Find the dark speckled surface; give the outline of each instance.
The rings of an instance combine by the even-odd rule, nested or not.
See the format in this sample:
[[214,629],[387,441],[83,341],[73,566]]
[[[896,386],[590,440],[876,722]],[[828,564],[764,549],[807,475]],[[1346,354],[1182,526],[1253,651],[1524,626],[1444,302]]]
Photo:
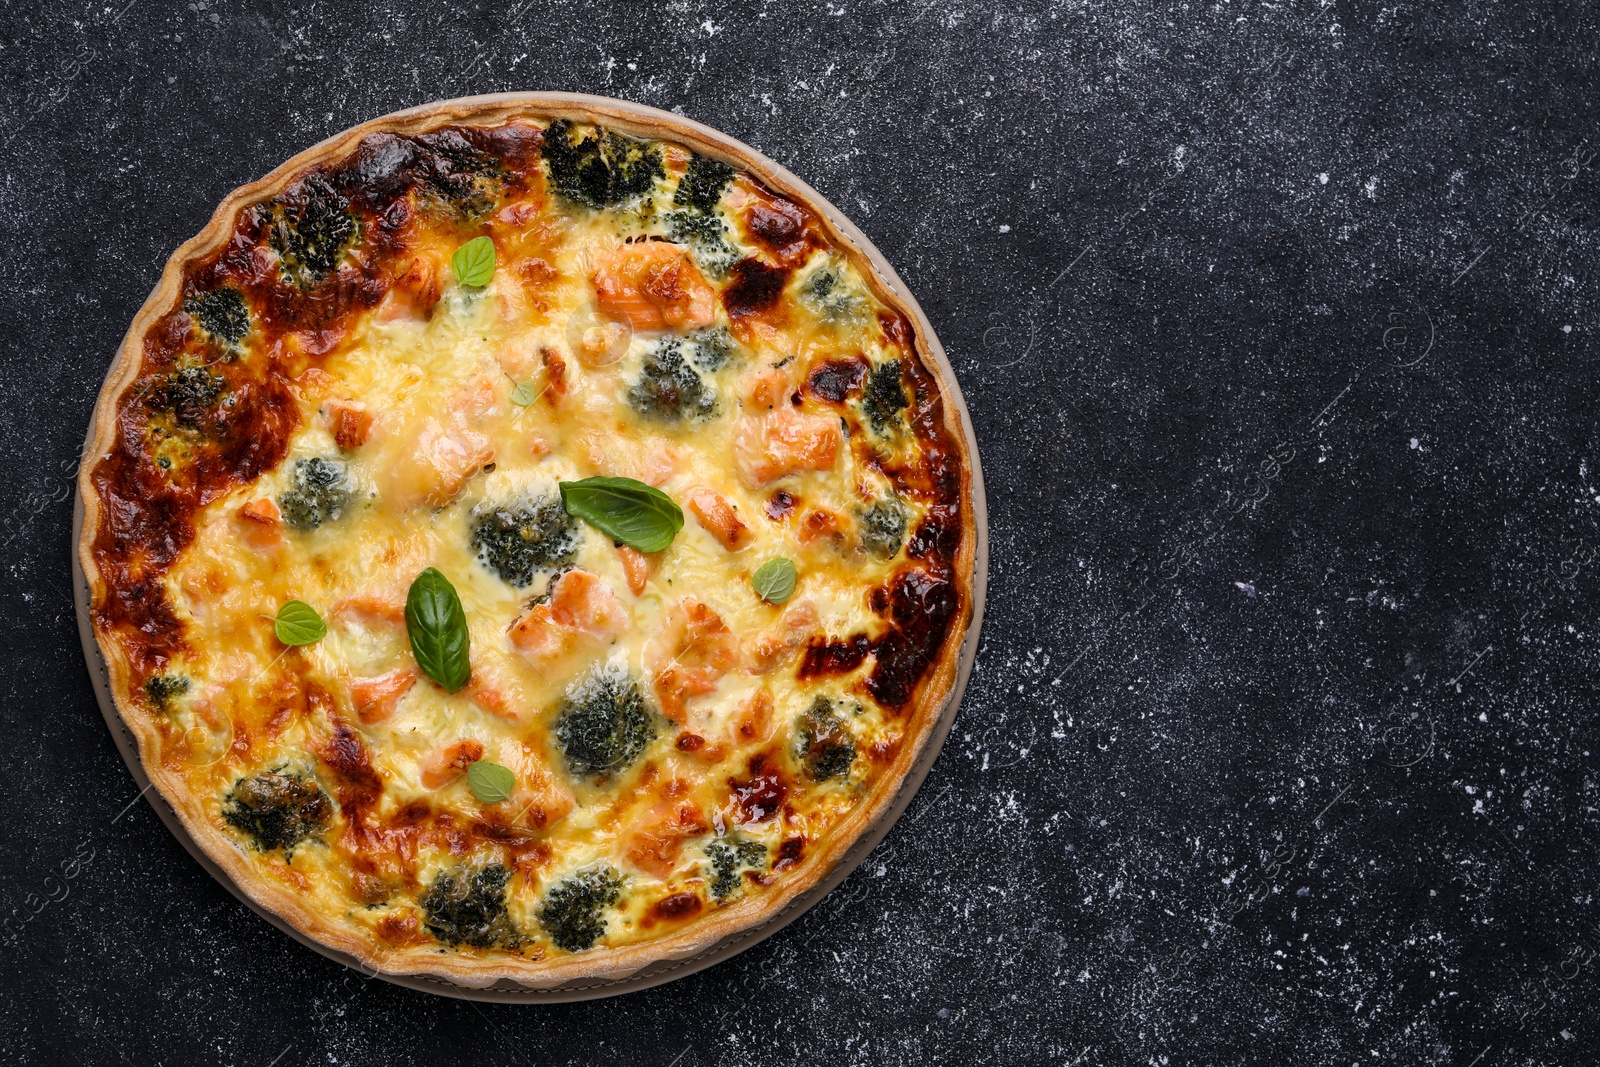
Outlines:
[[[672,4],[653,20],[591,0],[454,9],[438,3],[57,3],[0,7],[0,340],[10,400],[0,431],[5,550],[0,906],[6,918],[0,1041],[9,1062],[169,1064],[937,1064],[1589,1064],[1600,1058],[1600,847],[1595,610],[1600,558],[1596,8],[1576,3],[1197,2]],[[986,635],[961,719],[919,798],[879,851],[814,913],[729,964],[622,1000],[546,1008],[480,1007],[361,981],[270,929],[204,875],[135,793],[96,709],[74,630],[67,569],[70,477],[100,375],[166,257],[231,189],[330,133],[391,110],[445,97],[520,87],[598,92],[680,110],[768,152],[848,211],[902,273],[941,334],[971,405],[988,475],[993,555]]]

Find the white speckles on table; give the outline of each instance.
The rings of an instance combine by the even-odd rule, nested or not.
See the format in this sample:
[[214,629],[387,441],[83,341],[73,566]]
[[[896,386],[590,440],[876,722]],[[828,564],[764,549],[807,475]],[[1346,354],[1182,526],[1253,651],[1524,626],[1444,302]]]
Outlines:
[[[1134,4],[1129,2],[673,3],[655,11],[594,3],[140,3],[57,0],[4,15],[0,299],[11,393],[0,435],[9,639],[0,739],[8,758],[0,899],[10,957],[0,1036],[13,1062],[341,1064],[483,1060],[509,1064],[1453,1064],[1591,1064],[1600,1001],[1595,610],[1600,554],[1597,415],[1596,13],[1576,5]],[[758,146],[845,208],[898,268],[938,328],[965,390],[984,452],[993,560],[985,637],[961,719],[908,816],[848,882],[793,927],[721,967],[621,1000],[545,1008],[485,1007],[423,996],[345,973],[259,922],[203,874],[139,802],[96,711],[73,631],[66,556],[75,452],[106,362],[165,259],[228,191],[332,132],[389,111],[443,97],[524,87],[608,93],[685,113]]]

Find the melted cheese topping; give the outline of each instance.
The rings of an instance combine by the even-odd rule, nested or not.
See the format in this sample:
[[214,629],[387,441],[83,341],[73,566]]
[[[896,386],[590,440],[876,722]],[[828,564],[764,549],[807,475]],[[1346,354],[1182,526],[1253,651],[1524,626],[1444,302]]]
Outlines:
[[[665,146],[665,173],[650,193],[619,209],[591,211],[535,184],[480,221],[498,252],[494,276],[482,289],[460,285],[448,263],[469,232],[419,214],[408,240],[413,263],[400,284],[313,360],[305,334],[289,334],[261,357],[293,370],[300,420],[282,465],[198,510],[193,541],[163,578],[189,649],[166,670],[191,682],[162,701],[163,761],[211,804],[216,822],[260,868],[379,946],[538,957],[565,952],[548,911],[552,890],[583,872],[602,872],[621,888],[599,913],[598,945],[649,939],[779,879],[865,797],[901,742],[902,720],[876,705],[860,684],[874,660],[807,678],[796,667],[805,646],[885,629],[867,594],[888,580],[925,505],[895,492],[881,461],[917,448],[899,413],[875,424],[862,410],[861,378],[897,359],[916,359],[887,338],[875,315],[882,308],[849,261],[826,247],[801,245],[769,306],[732,319],[717,294],[739,280],[727,264],[763,252],[741,219],[772,194],[739,175],[720,197],[725,243],[715,250],[663,240],[688,152]],[[558,500],[558,483],[595,475],[627,476],[658,487],[684,508],[687,521],[668,549],[646,557],[575,521],[571,559],[508,581],[473,534],[496,511]],[[648,706],[651,740],[625,765],[599,774],[575,771],[555,727],[565,702],[601,683],[634,684]],[[409,583],[433,566],[458,590],[470,628],[471,682],[452,694],[418,671],[403,614]],[[267,848],[225,812],[250,774],[301,776],[332,801],[326,826],[289,847]],[[509,874],[498,932],[463,939],[427,899],[442,878],[464,882],[497,864]],[[348,499],[338,514],[309,529],[288,524],[298,470],[323,460],[341,473]],[[326,637],[302,648],[279,645],[269,618],[291,598],[311,604],[328,622]],[[796,563],[795,595],[777,607],[754,594],[752,572],[778,556]],[[505,766],[517,777],[509,800],[480,802],[462,771],[477,758]],[[808,769],[806,712],[822,707],[844,763]],[[907,520],[892,544],[873,539],[862,516],[885,500]],[[807,383],[830,360],[844,381],[829,399]],[[376,797],[349,786],[364,760],[378,780]],[[744,849],[717,880],[716,842]]]

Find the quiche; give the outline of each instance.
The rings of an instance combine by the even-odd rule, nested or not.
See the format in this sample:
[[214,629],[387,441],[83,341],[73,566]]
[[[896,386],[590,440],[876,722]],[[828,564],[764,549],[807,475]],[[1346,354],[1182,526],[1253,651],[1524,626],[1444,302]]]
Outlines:
[[227,198],[202,233],[179,249],[132,325],[100,397],[79,487],[85,513],[78,553],[116,710],[136,737],[143,766],[196,842],[247,895],[313,939],[383,972],[545,988],[626,976],[665,960],[690,958],[769,921],[825,876],[888,809],[948,704],[974,608],[973,463],[952,383],[942,375],[917,316],[806,188],[738,143],[661,112],[528,95],[454,101],[378,120],[329,140]]

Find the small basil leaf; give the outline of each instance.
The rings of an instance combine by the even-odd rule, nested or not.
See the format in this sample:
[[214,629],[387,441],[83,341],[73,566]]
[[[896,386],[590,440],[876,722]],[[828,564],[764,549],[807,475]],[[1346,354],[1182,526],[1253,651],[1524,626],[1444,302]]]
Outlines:
[[308,604],[299,600],[290,600],[283,604],[276,616],[272,617],[275,635],[280,642],[288,646],[300,646],[312,644],[326,635],[326,624],[316,610]]
[[668,547],[684,523],[683,511],[665,493],[630,478],[597,476],[574,482],[559,482],[559,488],[565,509],[613,538],[642,552],[658,552]]
[[516,777],[513,771],[503,766],[487,761],[479,760],[469,765],[467,775],[471,791],[480,802],[488,804],[501,802],[510,798],[516,785]]
[[430,567],[419,574],[409,589],[405,613],[412,650],[419,667],[449,692],[454,693],[465,685],[470,677],[469,638],[464,610],[455,589],[440,571]]
[[493,276],[496,260],[495,245],[489,236],[479,236],[458,248],[451,258],[452,271],[461,285],[480,289],[487,285]]
[[752,584],[757,595],[762,599],[774,605],[782,605],[793,595],[797,574],[794,563],[786,558],[777,558],[767,562],[756,571],[752,578]]
[[511,402],[520,407],[526,407],[534,403],[538,398],[540,393],[535,382],[531,380],[526,380],[516,384],[510,395]]

